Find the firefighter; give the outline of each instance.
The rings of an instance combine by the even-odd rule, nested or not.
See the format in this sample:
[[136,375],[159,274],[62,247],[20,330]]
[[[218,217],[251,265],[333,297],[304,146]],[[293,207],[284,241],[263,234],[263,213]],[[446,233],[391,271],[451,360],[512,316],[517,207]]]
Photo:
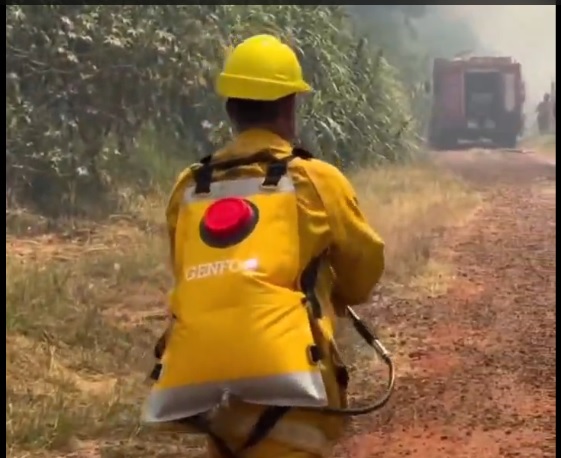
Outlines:
[[539,133],[543,135],[550,132],[550,117],[552,113],[552,106],[550,98],[550,94],[546,93],[543,97],[543,99],[538,105],[536,109],[537,115],[537,121]]
[[[368,224],[360,208],[353,187],[338,169],[295,147],[297,96],[312,91],[303,79],[301,65],[292,49],[271,35],[256,35],[240,43],[228,56],[215,88],[226,101],[226,110],[236,132],[235,138],[218,152],[182,172],[172,192],[167,211],[175,279],[170,308],[175,319],[166,334],[162,373],[146,404],[144,419],[150,423],[175,422],[192,415],[205,421],[196,425],[208,436],[208,458],[312,458],[328,456],[335,442],[340,438],[346,423],[341,417],[289,408],[308,405],[346,406],[347,374],[334,341],[335,317],[344,315],[345,305],[367,304],[384,268],[384,246],[382,240]],[[307,303],[322,316],[313,327],[301,304]],[[306,357],[300,343],[313,342]],[[221,399],[217,399],[217,386],[221,386]]]

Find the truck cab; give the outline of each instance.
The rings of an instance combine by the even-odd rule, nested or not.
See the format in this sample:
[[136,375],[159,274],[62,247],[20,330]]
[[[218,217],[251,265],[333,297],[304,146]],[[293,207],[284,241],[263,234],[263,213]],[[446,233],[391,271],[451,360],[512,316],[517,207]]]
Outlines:
[[429,142],[434,149],[447,149],[456,147],[460,141],[478,141],[487,140],[499,147],[514,148],[523,130],[524,122],[523,108],[525,97],[525,90],[521,72],[521,65],[509,57],[473,57],[453,59],[435,59],[433,69],[433,95],[431,117],[429,128]]

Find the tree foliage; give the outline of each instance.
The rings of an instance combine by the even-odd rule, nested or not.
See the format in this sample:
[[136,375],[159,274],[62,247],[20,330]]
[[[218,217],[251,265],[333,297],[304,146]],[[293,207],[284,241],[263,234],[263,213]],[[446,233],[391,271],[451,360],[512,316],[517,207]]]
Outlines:
[[158,156],[181,155],[185,162],[212,151],[231,135],[221,101],[213,94],[213,86],[227,47],[254,33],[273,33],[289,41],[302,59],[305,73],[315,89],[302,106],[302,141],[317,154],[345,164],[399,160],[415,149],[415,126],[410,114],[408,97],[393,68],[369,43],[354,34],[345,9],[336,6],[258,5],[39,5],[6,6],[6,189],[21,202],[35,204],[43,210],[63,210],[65,202],[83,194],[99,197],[114,180],[134,175],[139,142],[150,131],[160,138]]
[[419,120],[422,132],[429,118],[428,114],[431,104],[431,94],[426,93],[424,83],[431,80],[433,58],[439,57],[451,58],[459,53],[468,52],[484,52],[484,48],[467,20],[460,15],[455,14],[455,6],[451,5],[352,5],[347,7],[355,19],[357,31],[368,37],[382,49],[389,62],[399,70],[399,76],[406,88],[415,118]]

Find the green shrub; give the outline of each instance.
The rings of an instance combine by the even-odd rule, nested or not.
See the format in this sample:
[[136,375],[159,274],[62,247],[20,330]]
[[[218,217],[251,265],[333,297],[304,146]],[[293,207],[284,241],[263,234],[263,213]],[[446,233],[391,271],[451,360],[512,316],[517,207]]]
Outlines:
[[[32,205],[46,213],[58,213],[83,208],[83,198],[99,199],[118,182],[125,180],[136,183],[153,181],[152,168],[156,165],[158,176],[166,175],[161,167],[180,161],[187,162],[210,152],[229,137],[230,131],[221,102],[213,93],[214,81],[228,47],[255,33],[273,33],[289,41],[302,59],[306,76],[315,89],[302,106],[301,140],[318,155],[346,166],[397,160],[408,157],[416,148],[416,132],[410,111],[408,97],[394,70],[374,47],[355,35],[345,10],[341,6],[247,5],[136,6],[132,5],[21,5],[6,7],[6,168],[7,198],[21,204]],[[149,138],[150,147],[138,143]],[[147,158],[147,150],[159,156]]]

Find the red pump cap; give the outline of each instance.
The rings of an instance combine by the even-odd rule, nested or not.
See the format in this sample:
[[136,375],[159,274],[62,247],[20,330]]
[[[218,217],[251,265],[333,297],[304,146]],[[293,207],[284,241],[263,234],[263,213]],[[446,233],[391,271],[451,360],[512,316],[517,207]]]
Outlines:
[[253,210],[249,203],[243,199],[232,197],[218,200],[210,205],[206,211],[203,220],[204,226],[209,233],[218,237],[228,237],[236,234],[239,230],[244,228],[251,222],[253,215]]

